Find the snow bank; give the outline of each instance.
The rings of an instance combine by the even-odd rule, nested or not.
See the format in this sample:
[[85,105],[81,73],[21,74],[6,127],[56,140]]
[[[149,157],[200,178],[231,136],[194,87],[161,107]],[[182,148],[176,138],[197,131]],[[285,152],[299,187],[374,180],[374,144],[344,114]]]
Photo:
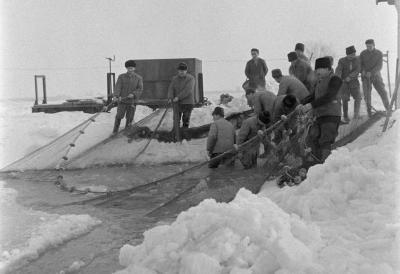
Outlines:
[[279,270],[290,272],[314,271],[321,268],[314,263],[313,254],[321,241],[318,230],[315,226],[306,224],[294,215],[287,214],[274,204],[267,198],[259,197],[243,189],[237,195],[231,203],[217,203],[213,200],[207,200],[185,212],[181,213],[173,224],[156,227],[144,233],[144,242],[138,246],[125,245],[120,252],[120,263],[128,268],[117,273],[251,273],[267,273]]
[[50,249],[60,245],[70,240],[78,237],[92,230],[96,225],[100,224],[100,221],[87,215],[66,215],[48,214],[44,212],[36,211],[25,208],[16,203],[15,199],[18,193],[15,190],[4,187],[4,183],[0,181],[0,211],[1,217],[0,222],[1,226],[0,253],[0,273],[12,270],[23,264],[36,259],[42,254],[46,252]]
[[[121,248],[119,260],[125,268],[117,274],[138,273],[227,273],[231,274],[280,273],[399,273],[400,219],[398,199],[400,171],[398,155],[399,147],[400,126],[397,121],[386,133],[382,134],[379,122],[366,133],[375,140],[362,140],[363,145],[341,148],[333,152],[324,165],[318,165],[310,169],[307,180],[297,187],[278,189],[274,182],[265,185],[263,191],[257,196],[243,189],[239,191],[235,199],[229,203],[217,203],[213,200],[206,200],[185,212],[181,213],[171,225],[162,225],[145,232],[143,243],[137,246],[126,245]],[[396,112],[392,119],[400,120],[400,112]]]

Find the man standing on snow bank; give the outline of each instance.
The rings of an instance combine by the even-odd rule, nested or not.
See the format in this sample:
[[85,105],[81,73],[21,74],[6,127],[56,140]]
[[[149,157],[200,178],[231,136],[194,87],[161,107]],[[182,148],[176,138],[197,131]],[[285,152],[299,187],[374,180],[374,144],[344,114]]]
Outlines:
[[310,92],[311,90],[312,83],[311,85],[312,70],[311,66],[305,61],[300,59],[297,54],[296,52],[291,52],[287,55],[288,57],[288,61],[292,63],[291,64],[289,68],[289,75],[293,76],[300,80],[306,87]]
[[168,97],[169,101],[174,103],[178,105],[179,124],[181,119],[182,119],[183,128],[188,128],[189,126],[190,119],[194,104],[194,98],[195,78],[187,72],[188,68],[186,63],[182,62],[177,66],[178,74],[173,77],[168,90]]
[[295,51],[297,54],[298,58],[308,63],[309,64],[310,64],[310,60],[308,58],[304,53],[305,47],[303,43],[297,43],[295,46]]
[[[271,117],[270,112],[266,111],[254,116],[249,118],[244,121],[239,131],[237,141],[239,146],[240,145],[258,135],[263,137],[263,132],[268,124],[271,122]],[[258,140],[253,143],[248,145],[250,146],[238,152],[239,159],[246,170],[257,166],[257,159],[259,154],[260,144],[260,140]]]
[[120,75],[118,77],[113,98],[114,101],[118,101],[118,106],[113,131],[113,135],[117,134],[122,119],[126,114],[126,124],[125,128],[129,128],[133,121],[136,108],[136,104],[142,93],[143,89],[143,80],[141,76],[135,73],[136,65],[135,61],[131,60],[125,61],[125,65],[127,72]]
[[265,60],[259,57],[259,50],[255,48],[254,47],[251,51],[252,59],[247,62],[245,69],[245,74],[246,76],[249,80],[249,84],[248,88],[255,89],[253,90],[260,89],[265,89],[266,83],[265,77],[266,77],[268,70]]
[[389,108],[389,102],[386,90],[381,75],[380,71],[382,68],[383,61],[383,57],[382,52],[375,48],[375,44],[373,39],[369,39],[365,42],[367,49],[361,52],[360,56],[361,70],[361,74],[363,87],[364,97],[367,107],[368,116],[371,117],[371,95],[372,85],[374,86],[381,98],[385,108],[387,111]]
[[308,165],[310,166],[314,163],[320,163],[324,162],[331,152],[332,146],[338,134],[338,130],[341,118],[340,89],[342,84],[342,80],[332,72],[331,61],[327,56],[322,58],[318,58],[315,63],[315,69],[318,79],[316,86],[312,94],[304,99],[302,103],[304,105],[299,105],[298,109],[304,113],[311,109],[312,109],[315,117],[316,118],[308,133],[307,142],[311,149],[313,161]]
[[229,166],[233,166],[235,158],[233,154],[229,154],[222,159],[213,161],[212,159],[228,151],[233,149],[236,141],[236,135],[235,130],[232,124],[224,118],[224,109],[220,107],[216,107],[212,113],[214,123],[211,124],[208,136],[207,143],[207,151],[209,156],[211,160],[209,164],[209,168],[217,168],[220,163],[225,164]]
[[346,47],[346,57],[340,58],[335,73],[337,75],[342,78],[343,84],[341,90],[341,95],[343,106],[343,114],[344,122],[347,123],[350,121],[348,114],[348,103],[350,99],[350,95],[354,98],[354,119],[358,119],[360,110],[361,99],[360,84],[358,78],[361,68],[359,59],[356,55],[356,50],[354,46]]
[[279,83],[279,89],[277,95],[280,96],[285,95],[289,95],[289,94],[293,95],[300,101],[304,99],[305,97],[309,95],[309,92],[302,82],[295,77],[293,76],[286,76],[288,75],[283,76],[281,70],[279,69],[275,69],[273,70],[272,71],[272,76],[277,83]]

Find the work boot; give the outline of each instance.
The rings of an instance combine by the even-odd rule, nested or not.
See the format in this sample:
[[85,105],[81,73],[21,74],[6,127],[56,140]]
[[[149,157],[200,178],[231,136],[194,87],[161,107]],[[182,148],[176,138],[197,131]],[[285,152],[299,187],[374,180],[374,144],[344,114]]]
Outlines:
[[343,101],[343,121],[342,119],[341,124],[347,124],[351,121],[350,120],[348,116],[348,101]]
[[112,134],[114,135],[118,134],[119,126],[120,128],[121,119],[116,118],[115,121],[113,130]]
[[355,101],[354,102],[354,119],[358,119],[362,118],[360,116],[360,111],[361,101],[357,100]]

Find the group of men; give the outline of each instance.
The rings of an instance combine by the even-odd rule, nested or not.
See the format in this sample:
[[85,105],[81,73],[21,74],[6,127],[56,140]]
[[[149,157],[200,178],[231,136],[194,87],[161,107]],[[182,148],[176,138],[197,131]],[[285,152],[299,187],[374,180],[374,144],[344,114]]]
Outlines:
[[[232,128],[223,118],[223,109],[217,107],[213,113],[214,123],[211,127],[207,145],[207,149],[211,159],[216,158],[216,162],[211,160],[210,167],[216,167],[219,163],[227,161],[231,164],[230,158],[225,156],[224,152],[241,145],[259,135],[259,143],[248,149],[239,149],[239,158],[245,169],[256,166],[260,143],[264,143],[264,151],[268,151],[269,147],[278,144],[282,138],[282,132],[275,131],[272,137],[265,134],[265,129],[294,111],[299,114],[303,114],[312,110],[313,120],[307,136],[307,146],[311,148],[310,155],[302,165],[306,169],[315,164],[324,162],[331,152],[331,148],[338,134],[339,125],[350,121],[348,110],[348,104],[351,95],[354,100],[354,119],[360,119],[361,90],[358,78],[360,73],[363,86],[364,99],[366,103],[368,116],[371,116],[371,90],[373,85],[379,94],[386,109],[389,110],[389,102],[380,72],[382,68],[382,53],[375,48],[375,42],[369,38],[365,43],[367,48],[357,57],[355,46],[350,46],[345,49],[346,56],[340,59],[335,71],[333,67],[333,58],[328,56],[315,59],[314,71],[310,65],[310,61],[304,54],[304,44],[300,43],[296,44],[295,50],[287,55],[290,63],[289,75],[283,75],[281,69],[275,69],[271,71],[272,76],[279,85],[279,89],[277,95],[265,89],[266,83],[265,78],[268,72],[266,61],[259,57],[259,49],[251,49],[252,59],[247,62],[245,72],[248,79],[245,88],[246,96],[248,103],[254,110],[255,115],[244,121],[236,137]],[[343,122],[342,119],[342,106],[343,108]],[[223,154],[222,158],[216,156]]]

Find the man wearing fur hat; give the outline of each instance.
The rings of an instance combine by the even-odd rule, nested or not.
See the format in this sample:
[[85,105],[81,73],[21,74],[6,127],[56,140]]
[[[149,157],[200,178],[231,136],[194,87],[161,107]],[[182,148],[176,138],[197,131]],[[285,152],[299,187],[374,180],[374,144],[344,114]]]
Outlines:
[[126,115],[126,124],[125,128],[129,128],[133,121],[136,108],[136,104],[140,97],[142,93],[143,89],[143,80],[141,76],[135,73],[136,64],[134,60],[129,60],[125,62],[125,66],[128,72],[119,75],[116,83],[115,90],[113,98],[114,101],[118,101],[117,113],[116,116],[113,131],[113,135],[117,134],[122,119]]
[[361,99],[360,84],[358,78],[361,68],[359,59],[356,55],[356,50],[354,46],[346,47],[346,57],[340,58],[335,73],[337,75],[341,78],[343,82],[341,90],[341,95],[343,107],[343,118],[345,123],[348,123],[350,120],[348,114],[348,103],[350,99],[350,95],[354,98],[354,119],[358,119],[360,110]]
[[277,95],[279,96],[286,95],[290,94],[293,95],[300,101],[310,94],[309,93],[309,92],[303,83],[295,77],[294,76],[282,75],[282,73],[280,69],[276,69],[272,70],[272,76],[279,85],[279,89]]
[[362,51],[360,55],[361,70],[361,74],[363,86],[364,97],[365,103],[366,101],[368,115],[371,116],[371,95],[372,85],[374,86],[381,98],[385,108],[387,111],[389,108],[389,102],[386,90],[380,72],[382,68],[383,62],[383,56],[381,51],[375,48],[375,44],[373,39],[368,39],[365,43],[367,49]]
[[194,98],[195,78],[187,72],[188,70],[187,63],[182,62],[177,66],[178,74],[173,77],[168,90],[168,98],[170,102],[177,104],[178,108],[179,121],[182,119],[183,128],[188,128],[190,120],[191,113],[193,109],[194,103]]
[[[238,133],[237,143],[240,145],[258,135],[264,139],[263,132],[268,124],[269,125],[271,121],[271,115],[269,111],[264,111],[257,115],[251,117],[245,120],[242,125]],[[257,159],[259,154],[260,144],[261,140],[257,140],[253,143],[249,144],[239,152],[239,159],[246,170],[257,166]]]
[[246,77],[249,79],[249,84],[248,88],[255,89],[265,89],[266,83],[265,78],[267,74],[268,70],[265,60],[259,57],[259,50],[255,48],[254,47],[251,51],[252,59],[250,60],[246,63],[245,72]]
[[210,129],[208,134],[207,145],[207,151],[210,158],[209,168],[217,168],[220,163],[225,164],[229,166],[234,164],[234,155],[230,153],[221,159],[217,160],[212,160],[214,158],[228,151],[233,149],[236,142],[236,135],[235,130],[232,124],[224,118],[224,109],[221,107],[216,107],[212,114],[214,122],[211,124]]
[[309,64],[310,64],[310,60],[308,58],[304,53],[305,47],[303,43],[297,43],[295,46],[295,51],[297,54],[298,58],[308,63]]
[[312,70],[311,66],[305,61],[300,59],[297,54],[296,52],[290,52],[288,55],[288,61],[292,63],[291,64],[289,68],[289,73],[290,75],[295,77],[301,81],[306,87],[310,92],[312,85],[311,83],[312,71]]
[[315,120],[309,131],[307,141],[312,151],[311,155],[314,160],[307,164],[310,165],[324,162],[331,152],[332,146],[338,134],[338,130],[341,118],[340,88],[342,84],[342,80],[332,72],[331,61],[327,56],[322,58],[318,58],[315,63],[315,71],[318,78],[315,88],[312,94],[303,100],[302,105],[298,107],[301,112],[305,112],[312,109],[315,117]]

